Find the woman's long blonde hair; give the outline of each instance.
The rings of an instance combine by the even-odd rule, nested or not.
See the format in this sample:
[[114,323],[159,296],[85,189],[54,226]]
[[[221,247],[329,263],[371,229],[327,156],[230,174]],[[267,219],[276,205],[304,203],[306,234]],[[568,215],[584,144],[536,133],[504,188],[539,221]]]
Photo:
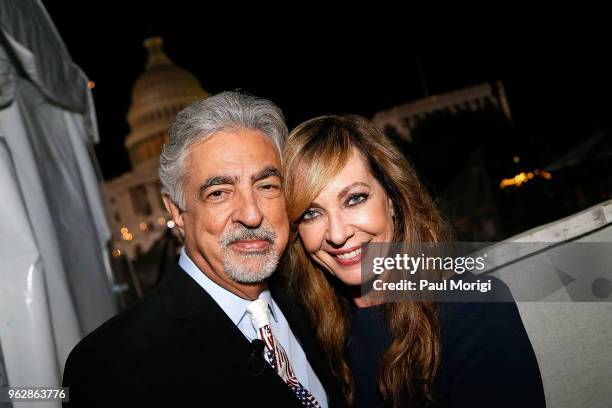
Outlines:
[[[450,231],[412,167],[395,144],[368,120],[357,115],[316,117],[298,126],[289,136],[283,152],[283,170],[288,212],[292,226],[292,233],[288,254],[290,286],[300,297],[316,330],[317,338],[326,353],[335,375],[342,381],[347,402],[352,403],[354,395],[354,382],[345,357],[345,353],[351,318],[350,299],[343,295],[337,280],[318,267],[307,255],[297,233],[297,225],[302,215],[329,181],[342,170],[349,160],[354,147],[360,152],[371,172],[394,204],[394,242],[444,242],[450,240]],[[396,407],[400,402],[418,405],[432,399],[432,384],[439,364],[440,350],[440,326],[435,305],[427,302],[396,302],[384,304],[383,308],[392,341],[382,358],[378,380],[378,388],[385,403]]]

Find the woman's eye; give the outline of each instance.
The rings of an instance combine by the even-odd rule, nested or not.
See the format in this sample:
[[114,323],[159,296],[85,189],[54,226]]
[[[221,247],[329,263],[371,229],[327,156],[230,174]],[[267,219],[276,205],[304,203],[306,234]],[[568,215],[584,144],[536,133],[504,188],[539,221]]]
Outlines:
[[302,220],[306,221],[311,220],[315,218],[319,215],[318,212],[317,212],[313,210],[308,210],[306,211],[305,211],[301,218]]
[[366,200],[368,196],[367,194],[355,194],[351,196],[350,196],[348,200],[347,201],[347,205],[349,206],[353,205],[358,204]]

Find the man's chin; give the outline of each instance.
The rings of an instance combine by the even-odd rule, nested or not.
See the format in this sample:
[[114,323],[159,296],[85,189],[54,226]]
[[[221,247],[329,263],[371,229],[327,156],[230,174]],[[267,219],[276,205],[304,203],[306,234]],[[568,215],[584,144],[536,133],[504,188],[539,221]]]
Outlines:
[[277,268],[278,260],[276,257],[267,257],[263,259],[256,259],[260,257],[253,256],[253,259],[246,258],[241,256],[240,259],[226,259],[224,266],[225,273],[233,280],[242,284],[259,284],[263,282],[271,276]]
[[228,274],[229,277],[236,282],[241,284],[252,285],[257,285],[262,283],[266,281],[275,271],[265,274],[261,274],[261,272],[247,271],[242,271],[238,274],[234,273]]

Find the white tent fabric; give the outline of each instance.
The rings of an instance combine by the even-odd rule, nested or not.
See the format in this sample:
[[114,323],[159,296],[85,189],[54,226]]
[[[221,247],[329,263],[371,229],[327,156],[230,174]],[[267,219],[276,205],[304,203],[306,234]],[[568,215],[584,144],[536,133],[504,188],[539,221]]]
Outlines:
[[[573,289],[580,289],[585,283],[590,290],[593,276],[586,273],[585,277],[576,276],[573,282],[564,284],[555,292],[540,302],[517,302],[521,316],[537,357],[545,391],[547,406],[557,408],[589,407],[596,408],[610,408],[612,399],[612,354],[609,349],[612,344],[612,304],[609,299],[597,302],[571,302]],[[586,270],[591,270],[589,265],[598,264],[611,255],[605,252],[609,246],[600,244],[612,242],[612,199],[570,216],[535,228],[508,239],[507,242],[522,242],[531,244],[520,248],[533,249],[532,254],[518,253],[507,258],[506,265],[492,273],[511,287],[525,288],[530,286],[538,287],[541,274],[528,272],[535,270],[528,265],[535,258],[543,259],[545,253],[561,246],[587,242],[596,243],[591,248],[596,259],[574,259]],[[545,270],[540,267],[537,272]]]
[[3,357],[6,380],[10,386],[56,386],[60,384],[63,366],[69,352],[81,337],[117,312],[106,248],[110,235],[100,193],[101,181],[96,172],[91,146],[98,139],[92,100],[85,75],[72,61],[60,37],[40,2],[33,0],[3,0],[0,4],[0,194],[3,204],[0,208],[0,347]]

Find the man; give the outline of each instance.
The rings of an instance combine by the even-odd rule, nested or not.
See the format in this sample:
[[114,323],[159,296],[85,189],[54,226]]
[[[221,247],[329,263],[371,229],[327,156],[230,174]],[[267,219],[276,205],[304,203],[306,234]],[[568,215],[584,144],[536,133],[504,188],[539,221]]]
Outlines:
[[164,202],[185,242],[177,270],[167,275],[156,291],[91,333],[77,345],[68,358],[64,374],[64,386],[70,387],[70,406],[110,405],[108,401],[131,394],[140,398],[197,395],[204,406],[216,400],[215,406],[304,406],[323,407],[343,405],[342,394],[315,339],[305,314],[279,285],[268,284],[288,241],[289,226],[285,208],[280,170],[280,153],[287,131],[280,110],[269,101],[235,92],[226,92],[190,105],[179,113],[169,132],[169,140],[161,155],[159,171]]

